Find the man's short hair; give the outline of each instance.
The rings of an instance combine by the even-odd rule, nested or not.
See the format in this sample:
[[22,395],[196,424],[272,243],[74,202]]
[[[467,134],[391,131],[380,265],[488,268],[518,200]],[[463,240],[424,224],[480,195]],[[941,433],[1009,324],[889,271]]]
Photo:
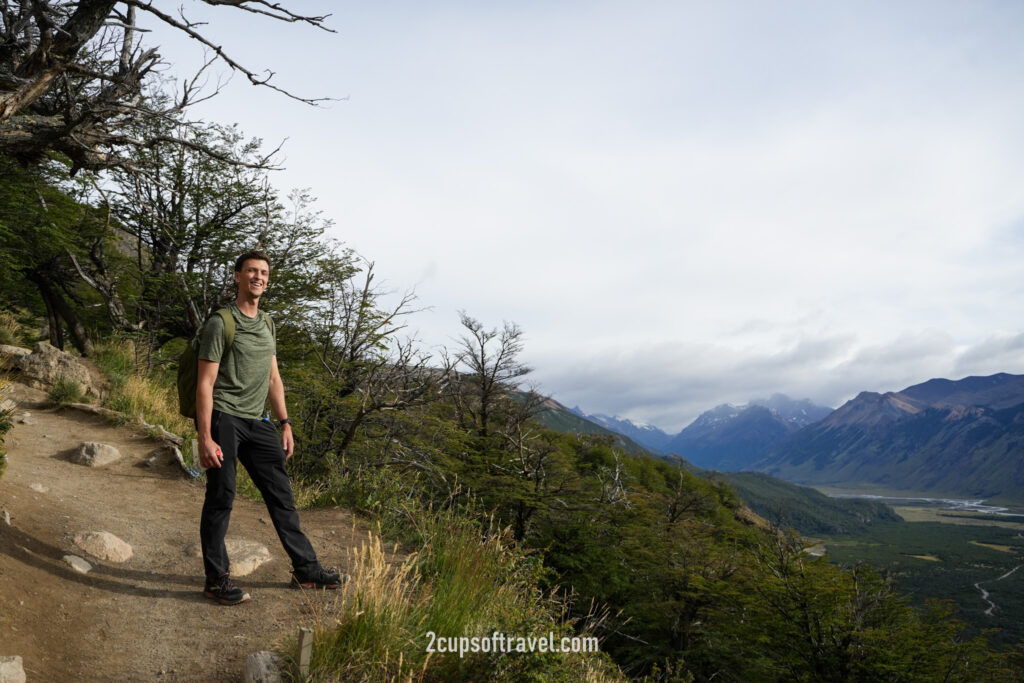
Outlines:
[[240,255],[236,261],[234,268],[235,272],[240,272],[246,260],[262,260],[267,262],[269,269],[271,262],[267,254],[261,250],[251,250]]

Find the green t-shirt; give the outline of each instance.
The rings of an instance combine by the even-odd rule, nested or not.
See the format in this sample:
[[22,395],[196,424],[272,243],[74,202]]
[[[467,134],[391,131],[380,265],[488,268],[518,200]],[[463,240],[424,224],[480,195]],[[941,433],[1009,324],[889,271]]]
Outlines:
[[253,319],[243,314],[233,302],[227,306],[236,323],[235,335],[228,353],[224,355],[225,338],[224,323],[220,315],[212,315],[204,326],[200,341],[198,359],[220,363],[213,391],[213,408],[240,418],[261,419],[269,391],[271,362],[276,352],[276,343],[270,327],[260,314]]

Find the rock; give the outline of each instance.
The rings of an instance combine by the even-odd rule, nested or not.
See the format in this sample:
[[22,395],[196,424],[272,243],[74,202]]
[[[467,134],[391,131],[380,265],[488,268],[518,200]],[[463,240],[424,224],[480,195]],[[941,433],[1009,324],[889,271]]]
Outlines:
[[[31,387],[45,390],[59,378],[77,381],[88,395],[99,396],[99,389],[93,385],[92,378],[87,368],[77,357],[60,350],[46,342],[38,342],[30,353],[17,353],[12,356],[12,367],[19,374],[18,381]],[[19,348],[17,347],[0,347],[0,352],[5,348]]]
[[19,424],[23,424],[28,425],[36,424],[36,420],[30,416],[26,413],[18,417],[15,421]]
[[269,550],[261,544],[251,541],[235,539],[229,539],[226,544],[230,561],[230,569],[232,576],[246,576],[271,559]]
[[[226,539],[226,546],[230,562],[230,572],[233,577],[245,576],[255,571],[258,567],[272,559],[269,550],[262,544],[252,541],[241,539]],[[202,552],[200,544],[196,543],[186,547],[185,553],[193,557],[202,557]]]
[[73,540],[76,545],[95,557],[115,562],[124,562],[132,557],[132,549],[129,544],[110,533],[105,531],[89,531],[76,534]]
[[104,444],[93,442],[84,442],[80,444],[78,451],[71,458],[73,462],[84,465],[94,467],[103,466],[114,462],[122,457],[119,451],[114,447]]
[[33,483],[28,487],[33,491],[39,493],[46,493],[50,490],[40,483]]
[[228,555],[231,560],[230,569],[232,576],[246,576],[271,559],[269,550],[261,544],[250,541],[238,540],[227,540]]
[[19,656],[0,656],[0,683],[26,683],[26,675],[23,666],[22,658]]
[[16,346],[0,344],[0,356],[22,357],[28,355],[32,352],[26,348]]
[[139,463],[140,466],[147,467],[154,467],[162,465],[168,465],[177,464],[177,459],[175,455],[176,449],[172,446],[166,445],[155,449],[148,454],[145,460]]
[[246,683],[281,683],[281,678],[279,670],[279,661],[277,655],[268,651],[259,651],[253,653],[246,659],[243,678]]
[[92,569],[92,565],[82,558],[74,555],[65,555],[62,559],[74,569],[74,570],[84,574],[89,572]]

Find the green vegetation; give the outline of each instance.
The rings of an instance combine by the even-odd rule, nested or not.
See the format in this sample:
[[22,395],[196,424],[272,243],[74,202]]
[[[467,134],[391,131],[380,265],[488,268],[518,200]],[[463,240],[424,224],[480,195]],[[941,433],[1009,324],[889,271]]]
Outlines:
[[854,533],[881,522],[898,522],[902,520],[890,506],[880,502],[853,498],[831,498],[816,490],[780,480],[762,473],[752,472],[736,473],[715,473],[714,476],[726,482],[737,491],[744,502],[762,517],[782,528],[791,527],[808,536],[830,535]]
[[168,431],[188,439],[194,438],[195,430],[192,421],[181,416],[177,409],[177,396],[174,377],[176,358],[164,351],[141,354],[131,339],[111,340],[96,345],[95,361],[105,370],[110,382],[110,387],[104,399],[104,405],[131,418],[139,418],[149,424],[162,426]]
[[[646,453],[645,449],[630,438],[612,431],[602,426],[573,414],[562,406],[553,401],[543,403],[534,417],[542,425],[556,432],[598,435],[612,437],[616,446],[620,448],[627,453],[634,454]],[[513,396],[518,400],[527,400],[528,396],[527,392],[514,392]]]
[[[356,551],[349,569],[353,578],[342,589],[339,600],[348,606],[337,614],[326,614],[315,630],[311,676],[313,680],[487,680],[604,681],[623,680],[614,666],[599,654],[568,656],[558,653],[505,654],[479,651],[465,654],[427,653],[432,634],[450,634],[487,639],[495,632],[537,637],[553,632],[558,637],[587,633],[586,625],[578,632],[566,618],[566,603],[535,588],[546,571],[536,555],[525,554],[512,543],[507,530],[481,526],[451,511],[422,511],[413,518],[420,550],[396,566],[390,559],[378,536],[373,535]],[[296,676],[294,649],[287,661]]]
[[24,310],[16,311],[0,309],[0,345],[23,346],[29,345],[33,339],[32,331],[25,325],[26,317],[32,317]]
[[[1024,637],[1024,629],[1019,616],[1024,610],[1024,575],[1019,571],[1000,581],[994,581],[1024,563],[1024,539],[1020,531],[999,526],[960,525],[931,522],[906,522],[901,524],[882,524],[858,534],[829,538],[826,543],[830,559],[838,564],[850,567],[866,563],[882,568],[892,576],[896,586],[916,604],[922,607],[928,598],[943,596],[953,602],[974,633],[995,629],[988,637],[998,646],[1007,647],[1020,643]],[[975,583],[980,583],[990,594],[989,599],[999,606],[989,614],[985,613],[989,606]]]
[[62,377],[58,377],[50,386],[47,392],[48,398],[50,402],[59,407],[63,407],[69,404],[83,402],[85,399],[84,389],[81,383],[73,379]]

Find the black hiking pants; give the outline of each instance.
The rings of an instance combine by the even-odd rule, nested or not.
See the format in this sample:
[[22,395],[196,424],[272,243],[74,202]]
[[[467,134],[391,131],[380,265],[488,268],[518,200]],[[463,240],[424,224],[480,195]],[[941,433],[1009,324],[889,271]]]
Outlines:
[[212,439],[221,447],[223,461],[220,468],[210,468],[206,471],[207,485],[200,525],[201,544],[207,581],[212,581],[229,570],[229,560],[224,543],[236,490],[237,462],[241,462],[262,495],[276,532],[296,571],[314,568],[319,563],[310,542],[301,529],[288,476],[284,468],[285,458],[277,430],[270,421],[240,418],[214,409],[211,420]]

